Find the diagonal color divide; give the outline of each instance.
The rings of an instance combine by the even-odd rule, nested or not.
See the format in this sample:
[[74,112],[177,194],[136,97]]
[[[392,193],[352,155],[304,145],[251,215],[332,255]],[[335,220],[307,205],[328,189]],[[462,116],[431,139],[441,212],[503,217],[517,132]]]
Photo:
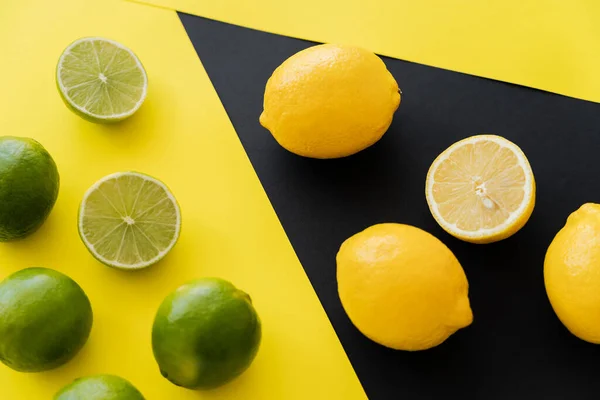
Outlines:
[[[0,122],[3,134],[30,136],[40,141],[55,158],[61,175],[61,189],[57,205],[41,230],[25,241],[0,245],[0,279],[21,268],[39,265],[56,269],[73,277],[89,295],[94,312],[94,324],[89,342],[74,360],[58,370],[36,374],[17,373],[0,364],[0,398],[8,400],[48,399],[64,385],[81,376],[100,373],[118,374],[134,383],[148,399],[190,400],[245,399],[251,400],[366,399],[363,390],[273,210],[221,104],[175,12],[118,0],[62,1],[24,0],[0,5],[0,46],[7,61],[0,66],[2,88]],[[162,378],[152,356],[150,333],[154,314],[164,296],[184,282],[203,276],[222,276],[250,294],[264,324],[263,342],[256,361],[243,376],[221,389],[200,393],[179,388]],[[93,259],[79,240],[76,225],[78,205],[86,189],[101,176],[124,170],[137,170],[153,175],[169,184],[182,209],[183,226],[180,241],[162,263],[136,274],[106,268]],[[119,41],[136,51],[149,75],[149,98],[136,116],[119,125],[103,126],[86,122],[69,111],[62,102],[54,84],[55,65],[63,49],[75,39],[85,36],[105,36]]]
[[360,45],[379,54],[460,72],[523,85],[582,99],[600,102],[600,53],[596,50],[600,39],[600,2],[593,0],[559,1],[537,0],[515,0],[493,1],[469,0],[452,1],[444,0],[307,0],[289,3],[278,0],[134,0],[209,18],[283,35],[321,42],[342,42]]
[[[542,268],[546,248],[569,214],[586,201],[600,201],[597,154],[600,143],[600,105],[508,84],[392,59],[383,59],[403,90],[402,102],[391,127],[378,144],[354,156],[337,160],[313,160],[296,156],[282,149],[259,123],[265,83],[274,69],[286,58],[313,43],[244,28],[189,15],[179,15],[219,95],[274,208],[341,341],[370,400],[404,399],[409,400],[451,399],[478,400],[561,400],[571,398],[594,399],[600,391],[600,382],[595,376],[600,347],[584,343],[568,333],[553,313],[544,290]],[[446,342],[433,350],[411,353],[390,350],[370,342],[353,327],[339,304],[335,278],[335,255],[343,240],[368,226],[380,222],[401,222],[419,226],[443,240],[454,252],[465,269],[470,285],[470,297],[474,315],[473,325],[456,333]],[[525,228],[513,237],[497,244],[477,246],[453,239],[439,228],[428,210],[424,195],[425,177],[430,164],[438,154],[455,141],[480,132],[502,135],[518,144],[527,155],[536,176],[538,197],[535,211]]]

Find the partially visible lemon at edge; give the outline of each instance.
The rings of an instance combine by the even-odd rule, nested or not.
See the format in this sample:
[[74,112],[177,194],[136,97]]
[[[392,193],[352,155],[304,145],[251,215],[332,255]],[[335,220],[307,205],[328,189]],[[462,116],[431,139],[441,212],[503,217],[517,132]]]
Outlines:
[[393,115],[400,103],[400,93],[397,83],[380,58],[370,51],[354,46],[334,44],[325,44],[311,47],[295,54],[282,63],[274,72],[267,83],[264,96],[264,109],[259,122],[269,130],[280,145],[297,155],[323,159],[349,156],[370,146],[379,140],[391,125]]
[[354,325],[370,339],[389,348],[412,351],[429,349],[440,344],[456,331],[471,324],[473,317],[468,297],[468,281],[460,264],[449,248],[432,235],[418,228],[408,225],[387,223],[372,226],[346,240],[342,245],[337,255],[337,272],[338,290],[343,307]]
[[46,149],[38,142],[30,138],[3,136],[0,140],[0,242],[11,241],[24,238],[33,233],[43,224],[48,217],[55,204],[59,193],[60,179],[56,163]]
[[581,339],[593,343],[600,344],[600,204],[587,203],[569,216],[565,225],[558,233],[548,248],[544,263],[544,276],[546,291],[552,306],[557,316],[570,332]]

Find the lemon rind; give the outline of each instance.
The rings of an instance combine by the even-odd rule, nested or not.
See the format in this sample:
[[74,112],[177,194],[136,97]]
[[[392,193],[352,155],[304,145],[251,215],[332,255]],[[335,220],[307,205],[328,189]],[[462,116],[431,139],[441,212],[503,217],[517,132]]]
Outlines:
[[[168,254],[177,242],[179,238],[181,229],[181,212],[177,201],[169,189],[164,183],[157,179],[147,175],[137,172],[129,171],[127,172],[119,172],[108,175],[95,182],[86,192],[82,200],[79,211],[78,222],[78,227],[80,236],[86,247],[95,258],[104,264],[112,267],[129,270],[135,270],[148,267],[158,262]],[[85,214],[84,209],[90,195],[98,189],[101,185],[107,181],[118,178],[123,176],[135,176],[158,185],[163,188],[169,199],[175,206],[176,216],[175,234],[170,244],[163,250],[159,252],[156,256],[149,260],[133,264],[127,264],[119,262],[115,260],[110,260],[100,254],[96,251],[94,246],[83,233],[83,221]]]
[[[135,114],[142,105],[147,97],[148,79],[147,74],[140,60],[131,49],[113,40],[101,37],[84,37],[73,42],[64,50],[59,59],[56,70],[56,79],[60,90],[69,105],[81,113],[87,116],[100,121],[108,121],[125,119]],[[96,114],[75,103],[67,93],[68,88],[63,84],[60,74],[65,56],[69,54],[70,50],[82,42],[92,42],[94,41],[102,41],[107,42],[125,51],[131,55],[135,61],[137,67],[141,72],[144,78],[143,91],[138,101],[133,108],[126,112],[117,114],[105,115]]]

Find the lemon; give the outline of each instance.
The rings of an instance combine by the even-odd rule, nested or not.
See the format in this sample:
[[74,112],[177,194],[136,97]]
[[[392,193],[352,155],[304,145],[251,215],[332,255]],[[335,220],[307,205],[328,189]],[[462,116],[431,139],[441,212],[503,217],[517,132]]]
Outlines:
[[128,381],[120,377],[113,375],[96,375],[77,379],[70,384],[66,386],[55,395],[54,400],[144,400],[143,395]]
[[337,278],[339,295],[343,306],[350,319],[361,332],[373,341],[394,349],[411,351],[428,349],[440,344],[456,331],[471,324],[473,318],[468,297],[468,282],[462,267],[451,251],[440,241],[429,233],[409,225],[387,223],[372,226],[346,240],[342,245],[337,255]]
[[302,156],[317,158],[336,158],[352,155],[370,146],[379,140],[391,124],[393,115],[400,103],[400,95],[397,83],[381,59],[371,52],[355,46],[327,44],[308,48],[295,54],[280,65],[267,82],[264,97],[264,109],[259,122],[269,130],[280,145],[292,152]]
[[565,225],[554,238],[547,251],[544,264],[544,276],[546,291],[552,306],[557,316],[570,332],[581,339],[593,343],[600,344],[600,205],[589,203],[583,205],[569,216]]
[[457,142],[440,154],[432,164],[428,172],[426,182],[426,198],[431,212],[436,220],[445,231],[462,240],[475,243],[488,243],[498,241],[511,236],[523,227],[531,215],[535,204],[535,181],[531,167],[525,155],[518,146],[503,137],[492,135],[477,135]]
[[59,92],[66,105],[74,112],[88,121],[96,123],[113,123],[126,119],[135,113],[142,105],[147,95],[148,79],[144,68],[137,56],[128,48],[121,44],[112,40],[98,37],[88,37],[79,39],[69,45],[63,52],[58,61],[56,72],[56,81]]
[[81,239],[92,255],[105,265],[126,270],[134,270],[147,267],[159,261],[171,250],[178,240],[181,228],[181,213],[177,201],[166,185],[157,179],[145,174],[134,172],[119,172],[104,177],[91,186],[85,194],[80,206],[78,226]]
[[240,375],[250,366],[258,351],[262,333],[260,320],[249,296],[229,282],[218,278],[203,278],[184,284],[167,296],[158,309],[152,329],[152,346],[154,355],[163,376],[176,385],[191,389],[209,389],[225,384]]

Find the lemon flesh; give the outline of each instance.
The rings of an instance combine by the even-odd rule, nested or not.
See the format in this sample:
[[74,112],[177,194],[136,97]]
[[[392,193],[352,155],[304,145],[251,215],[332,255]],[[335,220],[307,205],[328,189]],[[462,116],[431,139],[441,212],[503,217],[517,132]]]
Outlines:
[[104,177],[93,185],[85,194],[80,207],[78,228],[80,235],[85,245],[93,256],[106,265],[124,269],[138,269],[150,266],[164,257],[174,246],[179,236],[181,225],[181,216],[179,207],[175,198],[165,184],[150,176],[135,172],[121,172]]
[[146,73],[139,59],[131,50],[119,43],[112,40],[96,37],[78,39],[66,48],[59,59],[56,72],[57,87],[64,101],[70,109],[83,118],[96,123],[112,123],[120,121],[131,116],[140,108],[146,97],[148,82]]
[[60,182],[59,174],[55,163],[52,157],[42,145],[33,139],[7,136],[0,137],[0,242],[10,241],[23,238],[33,233],[44,223],[51,211],[58,197]]
[[455,237],[472,243],[488,243],[504,239],[514,234],[526,224],[533,210],[535,202],[535,181],[529,162],[519,147],[506,139],[495,135],[478,135],[457,142],[440,154],[432,164],[427,174],[426,187],[426,197],[431,213],[442,228]]

